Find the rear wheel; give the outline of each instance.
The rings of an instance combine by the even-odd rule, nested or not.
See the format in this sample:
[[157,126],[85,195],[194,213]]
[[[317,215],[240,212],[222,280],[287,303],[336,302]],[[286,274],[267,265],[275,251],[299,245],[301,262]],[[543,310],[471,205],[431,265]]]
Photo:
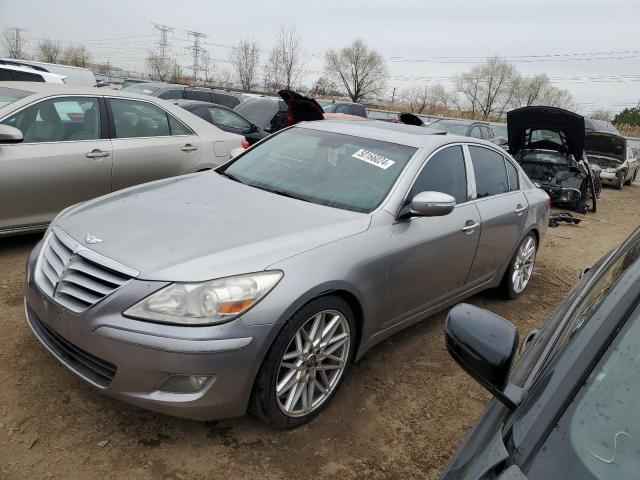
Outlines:
[[275,340],[258,374],[254,388],[251,405],[252,413],[277,428],[284,429],[294,428],[308,422],[324,409],[339,387],[350,364],[354,353],[355,324],[353,312],[347,303],[339,297],[327,296],[313,300],[296,313],[286,324]]
[[617,176],[617,182],[615,186],[616,189],[618,190],[622,190],[625,183],[625,174],[626,173],[622,172]]
[[537,241],[534,233],[529,233],[522,241],[515,253],[511,261],[503,280],[503,290],[507,297],[511,299],[517,298],[524,290],[532,277],[537,249]]
[[625,183],[625,185],[630,186],[636,179],[637,173],[637,169],[633,174]]

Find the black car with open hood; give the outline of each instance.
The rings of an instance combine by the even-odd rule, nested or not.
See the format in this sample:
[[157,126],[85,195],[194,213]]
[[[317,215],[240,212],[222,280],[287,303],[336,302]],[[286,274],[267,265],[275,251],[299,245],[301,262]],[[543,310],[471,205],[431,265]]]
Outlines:
[[507,113],[507,120],[509,151],[520,164],[529,177],[548,193],[553,204],[560,207],[574,210],[583,213],[596,210],[596,201],[599,184],[598,178],[589,164],[584,154],[585,132],[585,122],[583,117],[575,113],[555,107],[539,106],[518,108]]

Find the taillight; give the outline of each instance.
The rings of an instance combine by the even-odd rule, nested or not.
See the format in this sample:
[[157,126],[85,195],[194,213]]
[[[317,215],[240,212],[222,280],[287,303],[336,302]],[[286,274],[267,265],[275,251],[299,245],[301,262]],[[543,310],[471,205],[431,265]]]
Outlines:
[[249,148],[250,145],[248,141],[246,139],[241,141],[241,146],[245,149]]
[[551,205],[551,200],[549,195],[545,193],[545,205],[547,209],[549,209]]

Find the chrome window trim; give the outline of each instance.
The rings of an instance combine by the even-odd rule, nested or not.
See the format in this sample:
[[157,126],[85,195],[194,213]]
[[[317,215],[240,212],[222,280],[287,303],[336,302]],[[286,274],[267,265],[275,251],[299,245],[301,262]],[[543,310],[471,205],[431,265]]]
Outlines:
[[[520,177],[520,170],[511,162],[518,172],[518,188],[515,190],[508,190],[507,192],[503,192],[495,194],[480,198],[477,198],[477,189],[474,195],[474,200],[481,200],[503,196],[509,194],[520,191],[522,191]],[[487,149],[499,155],[503,158],[503,161],[509,161],[503,152],[498,151],[496,148],[491,147],[487,145],[476,143],[468,143],[467,146],[475,146]],[[509,179],[508,172],[505,165],[505,174],[507,177],[507,182]],[[469,150],[469,157],[470,163],[471,161],[471,155]],[[474,173],[474,183],[475,181],[475,171]],[[473,168],[472,162],[471,166],[472,170]]]

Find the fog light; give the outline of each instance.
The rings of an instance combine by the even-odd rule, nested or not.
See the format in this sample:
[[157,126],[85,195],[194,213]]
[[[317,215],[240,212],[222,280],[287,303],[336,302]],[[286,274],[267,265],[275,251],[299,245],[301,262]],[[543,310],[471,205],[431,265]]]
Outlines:
[[195,393],[203,389],[206,384],[213,377],[205,375],[174,375],[167,378],[160,388],[161,391],[176,393]]

